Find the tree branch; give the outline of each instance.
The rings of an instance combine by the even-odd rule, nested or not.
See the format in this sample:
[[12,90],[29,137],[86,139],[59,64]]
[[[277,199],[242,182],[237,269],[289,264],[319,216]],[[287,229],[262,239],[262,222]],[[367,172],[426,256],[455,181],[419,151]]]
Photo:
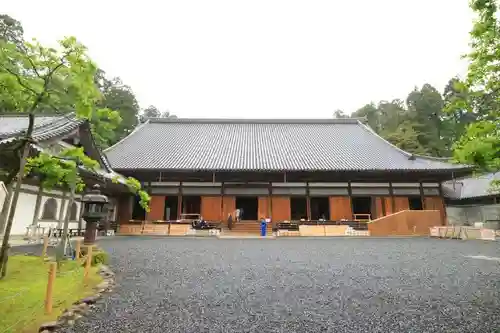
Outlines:
[[32,88],[28,86],[24,83],[22,82],[21,78],[18,73],[16,73],[4,66],[1,66],[1,67],[15,77],[19,84],[26,89],[35,95],[38,95],[38,92],[37,92]]
[[44,78],[44,82],[43,89],[38,95],[35,100],[28,113],[32,113],[38,106],[49,89],[48,90],[48,86],[53,74],[66,63],[64,63],[64,58],[68,56],[72,51],[69,51],[65,53],[65,55],[61,58],[61,62],[47,73],[47,74]]

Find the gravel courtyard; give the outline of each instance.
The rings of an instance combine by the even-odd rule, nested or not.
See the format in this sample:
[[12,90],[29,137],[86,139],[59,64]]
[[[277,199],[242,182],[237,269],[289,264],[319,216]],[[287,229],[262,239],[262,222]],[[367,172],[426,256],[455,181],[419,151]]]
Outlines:
[[[496,332],[500,327],[500,258],[500,243],[491,242],[420,239],[347,239],[343,238],[262,240],[252,239],[133,238],[117,237],[99,243],[112,254],[111,268],[116,272],[119,286],[99,303],[98,309],[67,332],[284,332]],[[486,256],[483,258],[471,258],[466,256]]]

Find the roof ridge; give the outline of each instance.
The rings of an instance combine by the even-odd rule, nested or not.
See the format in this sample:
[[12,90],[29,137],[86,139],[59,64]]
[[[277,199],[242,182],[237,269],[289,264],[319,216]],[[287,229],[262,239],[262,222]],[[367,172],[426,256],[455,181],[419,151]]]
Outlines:
[[232,123],[239,124],[243,123],[254,124],[357,124],[360,118],[281,118],[283,119],[277,118],[147,118],[150,123],[203,123],[212,124],[216,123],[223,124],[228,124]]
[[105,153],[116,147],[120,145],[135,134],[146,125],[150,123],[150,119],[147,119],[145,122],[135,127],[132,132],[111,146],[101,151],[104,153]]

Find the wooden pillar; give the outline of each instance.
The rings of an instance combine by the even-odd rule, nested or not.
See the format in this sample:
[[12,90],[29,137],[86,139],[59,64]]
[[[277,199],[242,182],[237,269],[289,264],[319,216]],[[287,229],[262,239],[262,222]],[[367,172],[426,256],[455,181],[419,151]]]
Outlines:
[[177,219],[180,219],[180,217],[182,213],[182,183],[181,181],[179,186],[178,203],[178,211],[177,209],[178,214]]
[[220,191],[221,198],[220,211],[221,221],[223,222],[227,221],[227,217],[225,216],[224,215],[224,182],[221,182],[221,193]]
[[34,212],[33,216],[32,225],[37,225],[39,218],[39,217],[41,202],[43,195],[43,189],[41,185],[41,183],[38,187],[38,191],[36,199]]
[[309,182],[306,182],[306,210],[307,220],[311,221],[311,208],[310,195]]
[[425,202],[425,198],[423,186],[422,182],[419,182],[419,188],[420,196],[422,204],[422,209],[425,210],[426,208]]
[[268,187],[268,198],[267,213],[267,217],[269,217],[270,219],[272,212],[271,208],[272,196],[272,184],[273,183],[269,182]]
[[[349,220],[353,220],[354,218],[353,202],[352,197],[352,192],[351,181],[348,181],[348,195],[350,204],[351,218],[350,216]],[[330,214],[331,216],[331,213]]]
[[445,201],[443,192],[442,188],[442,184],[443,183],[439,182],[439,194],[441,201],[441,205],[442,207],[440,209],[442,213],[442,221],[443,225],[447,225],[447,215]]
[[272,188],[270,188],[270,199],[268,205],[269,215],[269,219],[270,217],[273,225],[274,226],[273,209],[272,197],[273,198]]
[[394,197],[394,193],[393,189],[392,184],[393,183],[389,182],[389,192],[391,203],[391,207],[392,213],[395,213],[396,211],[396,207]]

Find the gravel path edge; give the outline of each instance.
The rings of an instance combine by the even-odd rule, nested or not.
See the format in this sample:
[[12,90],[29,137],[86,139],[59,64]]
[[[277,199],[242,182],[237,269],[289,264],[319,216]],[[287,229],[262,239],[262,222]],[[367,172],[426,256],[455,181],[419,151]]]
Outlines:
[[58,317],[57,321],[48,322],[41,325],[38,331],[42,333],[49,333],[58,332],[61,328],[74,326],[76,320],[81,318],[95,308],[95,303],[106,293],[112,292],[113,288],[115,285],[115,275],[107,265],[101,265],[98,270],[98,274],[103,278],[103,282],[100,283],[94,288],[95,294],[84,298],[74,303],[71,307],[67,309]]

